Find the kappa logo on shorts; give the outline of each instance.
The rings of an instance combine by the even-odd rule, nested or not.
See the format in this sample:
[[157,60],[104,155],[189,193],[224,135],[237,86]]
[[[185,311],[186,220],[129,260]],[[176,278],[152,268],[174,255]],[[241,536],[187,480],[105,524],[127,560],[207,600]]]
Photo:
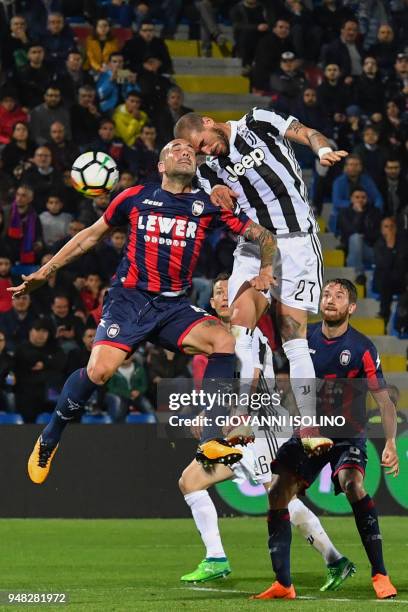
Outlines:
[[202,213],[204,209],[204,202],[203,202],[199,200],[195,200],[192,205],[192,214],[195,216],[200,216]]
[[112,339],[113,338],[114,338],[118,335],[120,331],[120,327],[118,324],[114,323],[109,326],[107,330],[107,336]]
[[350,363],[351,357],[351,353],[349,350],[345,350],[341,352],[339,360],[341,365],[346,366]]

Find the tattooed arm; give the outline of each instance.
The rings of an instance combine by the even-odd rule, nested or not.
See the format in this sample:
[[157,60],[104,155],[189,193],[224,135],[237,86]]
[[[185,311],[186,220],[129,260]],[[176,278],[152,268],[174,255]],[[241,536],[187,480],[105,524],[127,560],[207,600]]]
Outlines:
[[276,239],[272,233],[255,222],[251,221],[247,226],[243,235],[249,240],[259,243],[260,249],[261,265],[259,275],[250,281],[250,283],[255,289],[263,291],[269,289],[271,284],[275,286],[276,282],[273,275],[273,267],[272,263],[277,247]]
[[82,230],[77,234],[52,257],[52,259],[44,265],[36,272],[27,276],[22,275],[23,283],[15,287],[11,287],[8,289],[14,296],[18,296],[30,293],[45,283],[52,274],[72,261],[78,258],[91,249],[109,232],[111,228],[105,221],[103,216],[91,226]]
[[327,138],[322,134],[316,130],[305,126],[297,120],[293,120],[290,124],[285,134],[285,138],[291,141],[304,145],[309,146],[320,159],[320,163],[324,166],[331,166],[349,154],[343,150],[337,151],[333,151]]

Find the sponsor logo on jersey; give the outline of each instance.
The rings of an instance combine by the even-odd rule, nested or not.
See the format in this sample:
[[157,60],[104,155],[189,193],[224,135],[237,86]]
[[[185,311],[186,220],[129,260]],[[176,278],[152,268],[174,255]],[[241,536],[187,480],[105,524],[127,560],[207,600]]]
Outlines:
[[350,363],[351,357],[351,353],[349,350],[345,350],[341,352],[339,359],[342,366],[346,366]]
[[120,331],[120,327],[118,324],[114,323],[109,326],[107,330],[107,336],[112,339],[113,338],[114,338],[118,335]]
[[196,238],[197,223],[193,221],[189,221],[186,219],[178,219],[158,216],[154,214],[147,215],[140,215],[138,221],[138,229],[144,230],[148,233],[156,233],[158,228],[160,235],[166,236],[170,235],[174,238]]
[[161,207],[163,206],[163,202],[153,200],[149,199],[145,198],[142,203],[145,204],[151,205],[152,206]]
[[192,205],[192,214],[195,216],[200,216],[202,213],[204,209],[204,202],[203,202],[199,200],[195,200]]
[[255,148],[249,154],[242,156],[241,161],[234,164],[233,166],[229,165],[224,168],[229,172],[228,179],[232,182],[237,182],[239,179],[239,177],[244,175],[248,169],[261,166],[265,158],[264,151],[260,148]]

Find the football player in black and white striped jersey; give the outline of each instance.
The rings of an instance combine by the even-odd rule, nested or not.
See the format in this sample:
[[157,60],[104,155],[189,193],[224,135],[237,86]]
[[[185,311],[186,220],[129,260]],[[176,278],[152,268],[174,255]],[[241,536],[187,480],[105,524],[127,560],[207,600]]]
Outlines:
[[[236,203],[249,217],[277,235],[278,249],[274,264],[276,286],[271,286],[271,294],[277,299],[277,318],[284,349],[289,361],[292,386],[301,415],[315,415],[314,369],[306,340],[307,312],[317,312],[323,277],[323,265],[317,224],[307,198],[307,192],[290,141],[310,146],[324,166],[331,166],[347,156],[347,151],[333,151],[325,137],[317,131],[302,125],[294,116],[284,116],[276,112],[254,108],[237,122],[217,123],[211,118],[189,113],[180,118],[175,127],[175,136],[187,139],[197,152],[207,156],[205,163],[200,166],[198,176],[202,187],[211,194],[212,203],[231,209]],[[253,330],[258,320],[268,306],[268,296],[251,286],[250,279],[260,272],[259,251],[247,242],[240,241],[234,253],[234,268],[229,283],[229,301],[233,306],[233,332],[236,338],[236,353],[240,362],[240,379],[252,380],[253,372],[251,353],[252,336],[247,329]],[[317,430],[305,428],[301,433],[305,449],[312,454],[318,454],[331,447],[331,440],[320,438]]]

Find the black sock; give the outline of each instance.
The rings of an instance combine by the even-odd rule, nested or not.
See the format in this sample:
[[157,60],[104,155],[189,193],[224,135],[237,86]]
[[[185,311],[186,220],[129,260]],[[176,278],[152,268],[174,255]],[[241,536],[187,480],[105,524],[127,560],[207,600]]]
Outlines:
[[268,531],[269,535],[268,544],[273,569],[276,575],[276,579],[285,587],[289,587],[292,583],[290,571],[290,550],[292,535],[289,512],[287,508],[280,510],[268,510]]
[[382,538],[379,527],[377,511],[374,502],[368,494],[363,499],[351,504],[354,515],[357,528],[368,558],[372,567],[372,576],[378,573],[386,575],[387,573],[384,564],[382,548]]
[[70,375],[66,381],[62,390],[53,414],[49,423],[42,432],[42,441],[51,447],[55,447],[58,443],[65,427],[69,421],[73,420],[78,413],[78,411],[82,411],[86,402],[97,387],[97,385],[90,380],[85,367],[75,371]]
[[[223,353],[213,353],[209,357],[203,380],[203,390],[207,393],[215,395],[225,392],[230,392],[229,383],[234,376],[235,360],[235,354]],[[217,417],[225,417],[228,413],[230,406],[226,407],[217,401],[211,410],[205,410],[205,414],[210,420],[209,424],[203,426],[201,438],[201,442],[223,437],[221,427],[215,422]]]

